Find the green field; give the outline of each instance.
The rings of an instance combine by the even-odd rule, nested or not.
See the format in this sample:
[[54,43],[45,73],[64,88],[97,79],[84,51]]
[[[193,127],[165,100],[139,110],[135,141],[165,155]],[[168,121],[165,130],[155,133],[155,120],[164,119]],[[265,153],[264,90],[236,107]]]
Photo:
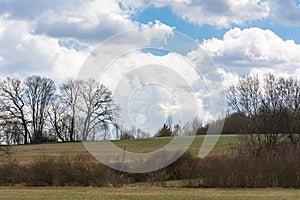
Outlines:
[[219,199],[224,200],[286,200],[300,199],[300,190],[292,189],[280,189],[276,188],[256,189],[198,189],[176,188],[148,188],[134,187],[112,188],[103,188],[81,187],[40,187],[36,188],[20,187],[0,187],[0,199],[13,199],[32,200],[43,199],[47,200],[66,199],[84,199],[121,200],[137,200],[141,199],[146,200],[162,199],[167,200],[196,200],[200,199],[203,200],[208,199],[215,200]]
[[[13,147],[14,155],[17,161],[24,163],[29,162],[35,159],[38,159],[42,156],[54,156],[52,157],[63,156],[90,155],[81,142],[77,142],[73,143],[60,143],[46,144],[26,145],[22,145]],[[127,151],[136,152],[150,152],[158,149],[164,146],[170,142],[172,138],[150,138],[152,139],[129,140],[113,141],[116,145],[123,149],[125,146]],[[222,135],[217,144],[209,155],[223,154],[227,152],[236,144],[238,140],[238,136],[234,135]],[[197,136],[189,149],[192,154],[196,156],[198,153],[204,138],[204,136]]]

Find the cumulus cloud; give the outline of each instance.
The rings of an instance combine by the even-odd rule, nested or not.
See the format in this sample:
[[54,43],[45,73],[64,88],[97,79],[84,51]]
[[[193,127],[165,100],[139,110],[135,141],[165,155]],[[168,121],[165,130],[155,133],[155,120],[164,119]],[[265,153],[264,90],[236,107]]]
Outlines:
[[18,74],[24,76],[33,74],[48,75],[58,80],[67,76],[75,76],[87,54],[87,52],[79,52],[73,49],[68,49],[59,45],[58,40],[42,35],[36,35],[32,33],[32,28],[29,22],[18,20],[10,19],[9,16],[3,16],[0,20],[0,27],[2,27],[0,34],[0,66],[1,74]]
[[[162,56],[156,56],[150,53],[143,53],[140,49],[120,57],[108,68],[104,76],[102,77],[101,82],[108,86],[113,92],[116,101],[122,108],[120,116],[124,126],[130,127],[134,125],[148,132],[153,133],[158,130],[165,121],[168,115],[171,115],[176,123],[181,121],[183,123],[197,116],[200,112],[204,113],[202,100],[203,94],[196,100],[192,94],[200,90],[199,86],[196,91],[193,90],[193,83],[200,78],[191,64],[184,60],[182,56],[172,53]],[[197,105],[201,105],[197,111]],[[207,88],[201,88],[203,91]],[[185,112],[181,113],[182,109]],[[142,122],[138,120],[143,119]]]
[[121,9],[116,1],[107,1],[81,1],[75,6],[65,7],[65,9],[61,10],[48,9],[43,12],[36,18],[35,23],[36,27],[35,28],[36,33],[44,33],[52,37],[71,37],[79,39],[90,40],[102,40],[110,36],[118,33],[122,31],[126,31],[132,29],[137,28],[138,24],[131,21],[127,12]]
[[[172,34],[172,28],[157,21],[146,24],[139,24],[131,21],[129,17],[129,12],[123,9],[119,6],[118,1],[82,1],[80,0],[60,2],[47,0],[38,2],[31,0],[25,0],[20,2],[16,1],[0,1],[0,66],[1,74],[20,74],[24,76],[34,73],[51,75],[57,79],[62,79],[68,76],[76,76],[82,64],[90,51],[94,49],[98,42],[117,33],[134,29],[139,27],[145,34],[141,37],[127,38],[127,44],[123,44],[123,46],[139,43],[149,43],[154,40],[159,40],[164,39],[165,34]],[[121,44],[115,41],[115,45],[110,47],[113,54],[118,49],[122,49]],[[161,28],[164,30],[159,33],[151,31],[154,28]]]
[[65,1],[53,0],[55,1],[46,0],[37,2],[33,0],[16,1],[10,0],[8,1],[0,1],[0,14],[9,13],[12,19],[28,21],[34,25],[34,32],[37,34],[45,34],[51,37],[61,38],[64,37],[70,37],[85,40],[102,40],[121,31],[124,31],[138,27],[138,24],[131,21],[128,11],[121,9],[117,0],[111,0],[97,1],[91,0],[83,1],[79,0],[69,1]]
[[[232,81],[232,76],[226,76],[230,73],[212,66],[211,60],[201,53],[199,49],[191,52],[185,56],[172,52],[162,56],[158,56],[148,52],[143,52],[140,48],[134,51],[130,51],[116,58],[104,71],[105,73],[99,76],[101,83],[107,85],[113,93],[115,99],[122,109],[120,115],[122,123],[125,127],[129,128],[134,125],[146,131],[153,132],[157,131],[165,121],[169,114],[173,117],[174,122],[180,122],[183,124],[187,121],[200,116],[203,120],[207,121],[218,115],[223,107],[218,105],[223,99],[219,96],[225,82]],[[97,53],[99,61],[105,59],[105,55]],[[99,62],[93,62],[98,67]],[[92,75],[96,73],[89,70]]]
[[[74,37],[72,40],[72,35],[58,35],[59,38],[53,37],[48,34],[37,34],[37,22],[23,19],[18,19],[10,13],[6,13],[0,16],[0,68],[2,76],[5,74],[18,74],[24,76],[31,74],[49,75],[58,80],[65,79],[67,76],[76,77],[81,68],[82,65],[89,54],[95,47],[94,43],[85,42],[85,39],[81,40],[78,33],[74,33]],[[149,44],[153,41],[159,41],[163,42],[166,36],[172,34],[173,29],[170,27],[157,21],[139,26],[140,29],[144,34],[134,36],[130,38],[123,39],[124,44],[120,43],[120,41],[114,41],[114,45],[106,46],[106,50],[111,49],[111,54],[114,56],[118,56],[118,50],[126,48],[131,45],[135,45],[139,43]],[[116,32],[118,32],[119,25],[111,24],[112,28]],[[101,8],[108,12],[115,8]],[[85,30],[90,34],[97,34],[92,30]],[[105,26],[100,26],[99,28],[105,32]],[[55,15],[51,17],[48,20],[55,19]],[[162,31],[152,31],[158,28]],[[103,38],[106,34],[101,33]],[[76,22],[73,23],[77,23],[77,20],[71,19]],[[105,20],[105,24],[110,22]],[[69,27],[63,27],[67,30]],[[93,1],[91,3],[98,3]],[[88,9],[93,9],[89,7]]]
[[284,40],[271,31],[258,28],[251,28],[245,29],[233,28],[226,33],[223,37],[223,39],[217,39],[215,38],[204,41],[202,46],[209,54],[218,65],[223,67],[224,69],[234,71],[239,73],[243,71],[247,73],[253,68],[267,68],[276,70],[293,72],[295,69],[300,67],[300,45],[296,44],[293,40]]

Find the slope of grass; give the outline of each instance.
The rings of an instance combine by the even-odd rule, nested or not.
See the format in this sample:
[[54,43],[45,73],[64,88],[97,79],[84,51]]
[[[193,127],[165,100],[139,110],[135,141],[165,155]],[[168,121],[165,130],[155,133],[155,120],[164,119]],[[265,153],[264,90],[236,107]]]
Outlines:
[[[61,143],[45,144],[25,145],[15,146],[12,150],[17,161],[19,161],[22,163],[26,163],[39,158],[43,156],[54,156],[52,157],[61,156],[68,156],[72,157],[78,155],[90,155],[81,142],[76,142],[72,143]],[[149,139],[131,140],[113,141],[113,143],[121,148],[127,147],[126,148],[127,151],[136,152],[150,152],[161,148],[170,142],[172,138],[151,138]],[[223,154],[230,150],[230,148],[236,144],[238,140],[238,136],[234,135],[222,135],[219,139],[218,143],[212,151],[211,154]],[[189,150],[193,155],[197,156],[202,143],[205,136],[197,136],[194,141]]]
[[201,199],[206,200],[204,199],[217,200],[219,199],[226,200],[291,200],[300,198],[300,190],[292,189],[280,189],[276,188],[258,189],[202,189],[172,188],[167,189],[165,188],[143,188],[135,187],[112,188],[70,187],[42,187],[37,188],[17,187],[0,187],[0,199],[19,200],[34,200],[43,199],[47,200],[62,199],[93,199],[112,200],[116,199],[131,200],[137,200],[141,199],[146,200],[162,199],[167,200],[180,200],[184,199],[188,200]]

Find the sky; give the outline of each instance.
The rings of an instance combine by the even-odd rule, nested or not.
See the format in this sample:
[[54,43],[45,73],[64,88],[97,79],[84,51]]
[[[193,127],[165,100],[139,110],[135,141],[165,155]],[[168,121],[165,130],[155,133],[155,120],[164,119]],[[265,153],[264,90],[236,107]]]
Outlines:
[[[95,54],[97,47],[106,49],[101,58],[106,52],[118,58],[114,65],[123,65],[125,69],[129,70],[131,65],[140,66],[154,63],[164,65],[172,65],[175,71],[189,66],[181,61],[185,59],[195,61],[204,51],[215,65],[219,80],[224,85],[236,84],[239,78],[249,74],[256,74],[261,75],[269,72],[284,76],[300,77],[300,0],[163,0],[98,0],[68,0],[64,1],[56,0],[0,0],[0,79],[9,76],[18,76],[23,77],[33,74],[47,76],[59,82],[69,77],[77,77],[83,67],[90,56]],[[121,57],[116,53],[118,49],[129,50],[141,45],[153,47],[153,41],[159,41],[160,46],[181,50],[176,52],[154,51],[150,49],[138,50]],[[193,95],[199,96],[197,103],[203,115],[208,116],[212,114],[205,109],[207,102],[203,93],[214,93],[211,88],[204,92],[204,86],[200,89],[191,83],[191,88]],[[142,31],[139,36],[128,35],[127,44],[119,43],[109,46],[104,42],[115,35],[138,29]],[[151,94],[152,100],[147,103],[154,113],[161,116],[160,109],[156,109],[157,101],[165,100],[152,98],[167,93],[164,89]],[[126,91],[126,84],[138,86],[142,83],[127,79],[116,90],[119,96]],[[156,117],[148,117],[144,115],[134,115],[136,123],[147,124]],[[171,39],[174,33],[179,33],[194,41],[187,45],[183,38]],[[174,108],[176,101],[169,104],[160,104],[160,107]],[[216,83],[216,76],[206,79],[206,83]],[[167,86],[178,89],[179,85]],[[166,100],[176,93],[165,96]],[[174,45],[168,47],[167,40]],[[113,83],[116,79],[111,79],[107,83]],[[134,93],[131,97],[139,96]],[[182,57],[176,61],[177,56]],[[208,88],[213,86],[205,84]],[[156,91],[154,86],[151,91]],[[187,93],[187,89],[182,94]]]

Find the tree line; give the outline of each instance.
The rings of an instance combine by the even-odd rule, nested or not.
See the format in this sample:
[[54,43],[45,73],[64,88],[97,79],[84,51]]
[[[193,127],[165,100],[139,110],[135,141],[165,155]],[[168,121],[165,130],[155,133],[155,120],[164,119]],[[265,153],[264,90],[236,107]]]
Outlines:
[[[277,77],[273,74],[269,73],[260,78],[256,75],[250,75],[240,79],[236,85],[232,85],[228,87],[225,93],[228,106],[228,111],[225,121],[222,134],[237,134],[242,135],[243,146],[249,149],[254,154],[260,154],[265,148],[270,149],[278,147],[280,145],[291,144],[296,147],[300,142],[300,85],[297,79],[290,77]],[[206,134],[208,127],[218,122],[219,119],[209,122],[203,122],[199,117],[187,122],[181,127],[177,124],[172,130],[172,118],[168,118],[166,122],[158,132],[156,136],[160,137],[169,136],[175,136],[177,132],[173,130],[178,130],[185,135],[199,135]]]
[[0,139],[7,144],[18,144],[41,143],[48,140],[75,141],[90,139],[94,139],[99,136],[97,134],[105,132],[110,128],[110,124],[114,124],[117,113],[119,109],[113,100],[111,91],[106,87],[93,79],[85,80],[68,79],[56,88],[55,82],[49,78],[34,75],[23,79],[16,77],[8,77],[0,82]]
[[280,145],[288,143],[294,145],[299,144],[300,140],[300,86],[298,81],[291,77],[277,77],[272,74],[266,74],[263,79],[259,79],[257,75],[249,76],[240,79],[237,85],[234,85],[229,88],[226,93],[226,97],[228,102],[229,114],[227,118],[227,125],[225,120],[225,128],[230,129],[230,128],[234,129],[235,133],[241,134],[245,136],[246,147],[252,147],[253,154],[258,154],[265,148],[275,148]]
[[[127,130],[117,123],[116,117],[120,108],[114,103],[111,91],[103,85],[92,79],[85,80],[68,79],[58,86],[49,78],[37,76],[30,76],[23,79],[16,77],[8,77],[0,82],[0,139],[7,144],[18,144],[41,143],[48,140],[75,141],[90,139],[104,139],[113,132],[113,126],[117,138],[126,139],[149,137],[148,133],[134,127]],[[249,76],[240,79],[237,85],[230,86],[226,91],[226,97],[228,105],[228,113],[222,133],[241,134],[245,136],[245,146],[252,146],[256,154],[264,147],[272,148],[282,143],[290,142],[297,145],[300,141],[300,86],[297,80],[290,77],[276,77],[272,74],[266,74],[263,79],[259,79],[257,75]],[[199,117],[183,125],[174,124],[170,115],[155,136],[160,137],[182,135],[195,135],[206,134],[209,125],[217,122],[205,123]]]

